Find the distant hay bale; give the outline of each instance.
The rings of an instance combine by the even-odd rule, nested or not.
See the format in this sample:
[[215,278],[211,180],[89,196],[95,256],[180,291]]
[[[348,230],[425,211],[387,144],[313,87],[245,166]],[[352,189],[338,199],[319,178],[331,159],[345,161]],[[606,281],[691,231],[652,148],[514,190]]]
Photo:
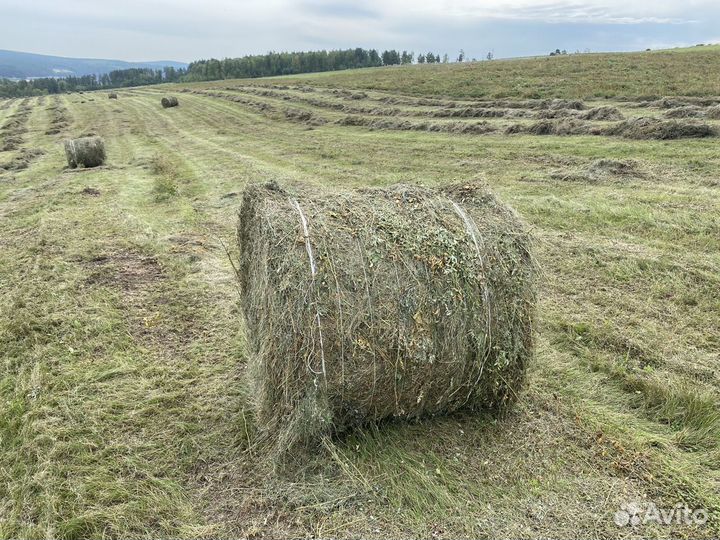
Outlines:
[[94,136],[89,136],[70,140],[66,140],[64,144],[67,161],[70,168],[84,167],[87,168],[99,166],[105,162],[106,156],[104,142],[100,137]]
[[161,103],[164,109],[165,108],[175,107],[179,105],[178,99],[176,97],[172,96],[166,96],[161,99]]
[[118,94],[116,93],[109,93],[108,96],[109,99],[118,99]]
[[401,185],[386,188],[329,192],[314,187],[285,190],[274,184],[249,186],[244,190],[238,225],[241,295],[251,357],[249,370],[260,432],[273,439],[278,451],[316,442],[323,436],[352,426],[386,418],[412,418],[447,413],[461,409],[499,409],[512,402],[523,380],[525,369],[532,352],[532,320],[535,272],[527,231],[517,215],[483,186],[475,183],[438,189]]

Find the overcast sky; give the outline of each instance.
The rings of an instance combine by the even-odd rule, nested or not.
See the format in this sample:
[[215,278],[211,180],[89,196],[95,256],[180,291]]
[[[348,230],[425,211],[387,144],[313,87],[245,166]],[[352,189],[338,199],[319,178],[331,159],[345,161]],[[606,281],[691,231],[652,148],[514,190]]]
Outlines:
[[232,57],[275,50],[308,50],[357,47],[449,53],[453,58],[462,47],[469,57],[484,57],[491,49],[497,57],[543,54],[555,49],[606,51],[669,47],[720,41],[720,0],[369,0],[352,2],[347,0],[205,0],[0,0],[0,48],[63,56],[105,58],[137,61],[154,60],[190,60],[212,57]]

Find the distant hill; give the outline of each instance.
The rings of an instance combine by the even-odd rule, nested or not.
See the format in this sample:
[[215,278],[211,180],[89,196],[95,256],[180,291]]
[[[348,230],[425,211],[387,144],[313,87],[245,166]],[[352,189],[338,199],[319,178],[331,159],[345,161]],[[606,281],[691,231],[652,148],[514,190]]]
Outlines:
[[55,77],[78,76],[107,73],[114,70],[134,68],[148,68],[159,69],[165,66],[171,66],[177,68],[183,68],[188,67],[186,63],[172,61],[128,62],[117,60],[59,57],[5,50],[0,50],[0,78],[8,78],[19,79],[43,77]]

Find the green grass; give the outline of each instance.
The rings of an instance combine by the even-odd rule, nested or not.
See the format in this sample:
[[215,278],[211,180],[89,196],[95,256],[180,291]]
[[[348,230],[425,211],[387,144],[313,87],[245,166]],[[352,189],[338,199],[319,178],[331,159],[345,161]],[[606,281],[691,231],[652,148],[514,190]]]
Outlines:
[[459,64],[428,64],[417,66],[396,66],[324,73],[316,75],[302,75],[291,78],[273,78],[266,81],[275,83],[304,81],[308,84],[359,89],[373,89],[406,94],[478,98],[612,98],[625,97],[634,98],[678,95],[699,96],[720,94],[720,45],[648,52],[577,54],[565,56],[499,60]]
[[[634,141],[603,137],[480,136],[346,127],[331,123],[343,114],[298,100],[252,96],[279,109],[271,113],[220,98],[179,92],[180,107],[163,110],[155,88],[120,91],[118,101],[61,96],[73,122],[58,135],[44,135],[53,115],[35,100],[23,147],[47,150],[25,170],[0,173],[0,538],[16,538],[309,536],[326,537],[646,537],[717,537],[720,532],[720,440],[718,358],[720,327],[720,165],[716,140]],[[386,422],[326,443],[300,473],[274,476],[255,440],[252,409],[243,376],[246,353],[232,258],[239,191],[251,180],[303,181],[350,187],[406,182],[437,185],[481,176],[532,225],[541,269],[536,358],[516,408],[505,418],[460,415],[412,423]],[[410,80],[421,80],[414,93],[471,96],[466,80],[485,80],[485,71],[505,69],[495,62],[474,66],[443,66],[331,74],[289,80],[410,93]],[[679,502],[711,510],[712,522],[700,528],[681,525],[618,529],[611,519],[621,503],[648,499],[667,509]],[[628,58],[643,64],[637,79],[622,75],[628,85],[641,90],[644,72],[655,70],[657,94],[668,94],[673,80],[655,69],[683,59],[683,76],[716,61],[716,48],[607,57],[626,65]],[[65,171],[62,138],[93,130],[107,141],[107,168]],[[636,161],[636,174],[588,178],[587,169],[598,158]],[[592,69],[557,83],[557,95],[585,95]],[[319,126],[285,120],[281,107],[304,108],[332,122]],[[710,77],[690,78],[675,93],[717,93]],[[594,55],[536,61],[541,66],[596,60]],[[513,87],[511,72],[492,82],[490,93]],[[374,90],[367,99],[352,104],[380,107]],[[399,105],[405,115],[417,114],[425,106]],[[449,70],[442,79],[424,80],[434,70]],[[237,81],[190,86],[221,89]],[[618,100],[625,115],[638,114]]]

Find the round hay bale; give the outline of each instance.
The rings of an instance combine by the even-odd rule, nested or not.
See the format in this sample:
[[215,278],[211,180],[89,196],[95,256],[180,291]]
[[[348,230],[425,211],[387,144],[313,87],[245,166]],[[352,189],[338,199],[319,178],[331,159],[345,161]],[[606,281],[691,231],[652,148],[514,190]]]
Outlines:
[[108,96],[109,99],[118,99],[118,94],[116,93],[109,93]]
[[176,97],[172,96],[166,96],[161,99],[161,103],[163,107],[164,108],[175,107],[179,105],[178,99]]
[[316,187],[285,190],[274,184],[249,186],[244,190],[238,225],[241,295],[251,357],[249,370],[259,431],[274,440],[280,454],[351,426],[392,417],[411,418],[441,414],[463,409],[499,409],[512,402],[523,380],[526,365],[532,354],[532,321],[535,268],[531,258],[529,237],[519,217],[481,184],[475,183],[438,189],[401,185],[386,188],[349,191],[322,191]]
[[67,161],[70,168],[84,167],[87,168],[99,166],[105,162],[106,156],[104,142],[100,137],[94,136],[90,136],[70,140],[66,140],[64,144]]

